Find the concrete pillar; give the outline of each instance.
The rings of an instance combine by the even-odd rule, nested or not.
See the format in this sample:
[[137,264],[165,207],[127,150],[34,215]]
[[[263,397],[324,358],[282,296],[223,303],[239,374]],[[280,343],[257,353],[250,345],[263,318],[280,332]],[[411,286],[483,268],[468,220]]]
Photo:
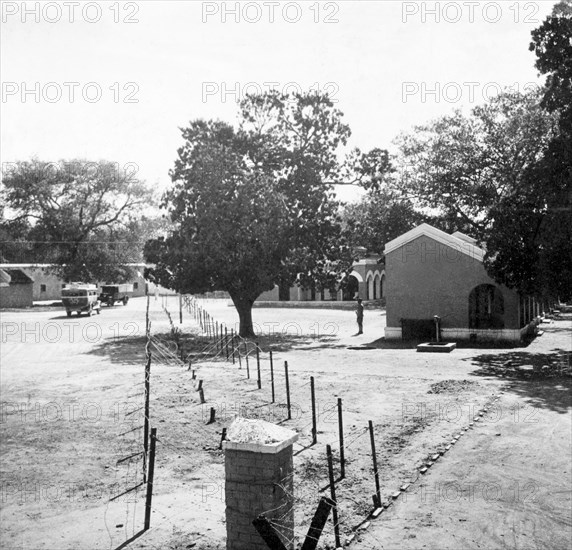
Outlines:
[[279,518],[281,539],[287,549],[293,549],[294,525],[293,480],[293,456],[292,445],[298,438],[298,434],[291,430],[260,420],[253,420],[237,417],[227,431],[227,438],[224,444],[226,481],[225,486],[226,508],[227,550],[268,550],[267,546],[251,523],[262,513],[269,519]]

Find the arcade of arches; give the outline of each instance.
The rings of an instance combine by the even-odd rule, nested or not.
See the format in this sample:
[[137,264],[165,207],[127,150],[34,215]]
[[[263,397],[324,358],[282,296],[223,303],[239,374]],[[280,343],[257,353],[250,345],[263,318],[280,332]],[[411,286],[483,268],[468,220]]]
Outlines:
[[385,285],[385,273],[381,273],[377,272],[374,274],[371,272],[369,272],[366,279],[366,300],[375,300],[383,298],[385,295],[384,289]]

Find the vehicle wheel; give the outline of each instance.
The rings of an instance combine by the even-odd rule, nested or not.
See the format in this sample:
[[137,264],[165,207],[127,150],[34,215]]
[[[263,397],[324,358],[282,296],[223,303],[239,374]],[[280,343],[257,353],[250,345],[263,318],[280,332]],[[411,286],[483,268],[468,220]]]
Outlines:
[[66,314],[67,312],[67,317],[71,317],[72,313],[71,311],[67,311]]

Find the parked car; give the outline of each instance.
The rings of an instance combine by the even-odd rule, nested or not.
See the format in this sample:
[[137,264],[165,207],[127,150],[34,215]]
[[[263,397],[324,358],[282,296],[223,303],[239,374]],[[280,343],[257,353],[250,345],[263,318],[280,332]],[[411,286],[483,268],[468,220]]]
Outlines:
[[62,303],[66,309],[67,316],[70,317],[74,311],[80,316],[83,311],[90,317],[95,310],[99,315],[101,307],[101,303],[98,296],[98,290],[97,285],[75,282],[68,285],[61,290],[61,297]]
[[99,296],[100,301],[107,304],[109,306],[113,306],[117,302],[121,302],[126,306],[133,293],[133,284],[118,284],[116,285],[104,285]]

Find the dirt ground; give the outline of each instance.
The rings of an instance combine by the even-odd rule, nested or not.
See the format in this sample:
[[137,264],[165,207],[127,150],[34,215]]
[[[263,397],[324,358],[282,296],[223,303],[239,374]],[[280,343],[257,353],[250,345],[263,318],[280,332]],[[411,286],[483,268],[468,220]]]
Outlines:
[[[410,348],[380,342],[386,318],[382,310],[365,310],[365,335],[357,336],[353,311],[310,309],[254,309],[261,349],[274,351],[276,402],[271,404],[269,354],[261,353],[262,389],[257,390],[255,358],[249,358],[250,380],[244,358],[240,365],[210,357],[193,360],[193,371],[166,356],[154,358],[151,379],[151,425],[157,428],[157,452],[151,529],[128,545],[134,549],[225,548],[223,452],[219,450],[221,432],[237,414],[279,422],[301,434],[295,450],[296,536],[301,543],[320,497],[328,494],[325,445],[332,444],[337,475],[339,471],[337,398],[343,399],[347,478],[337,483],[342,544],[356,534],[350,548],[458,548],[568,548],[571,544],[571,471],[572,405],[569,374],[572,327],[569,318],[541,324],[544,333],[525,348],[457,349],[450,354],[421,354]],[[143,487],[109,501],[142,481],[142,462],[136,455],[141,449],[146,299],[134,299],[126,306],[104,307],[100,316],[67,319],[58,309],[2,312],[1,388],[0,543],[6,549],[113,550],[138,533],[143,524],[144,496]],[[382,501],[389,505],[379,517],[366,524],[375,490],[367,421],[374,423]],[[166,342],[170,326],[161,300],[151,300],[152,333]],[[198,325],[185,313],[179,326],[177,298],[165,301],[175,324],[200,347]],[[217,320],[233,327],[237,313],[223,301],[208,300],[201,303]],[[311,446],[310,375],[315,377],[318,408],[318,444]],[[286,421],[283,361],[289,362],[293,420]],[[321,548],[333,547],[333,528],[330,521],[321,540]],[[196,388],[198,379],[203,380],[206,403],[201,406]],[[422,475],[419,469],[442,451],[443,455]],[[210,407],[216,408],[216,422],[208,424]],[[403,484],[410,484],[404,492],[393,498]]]

